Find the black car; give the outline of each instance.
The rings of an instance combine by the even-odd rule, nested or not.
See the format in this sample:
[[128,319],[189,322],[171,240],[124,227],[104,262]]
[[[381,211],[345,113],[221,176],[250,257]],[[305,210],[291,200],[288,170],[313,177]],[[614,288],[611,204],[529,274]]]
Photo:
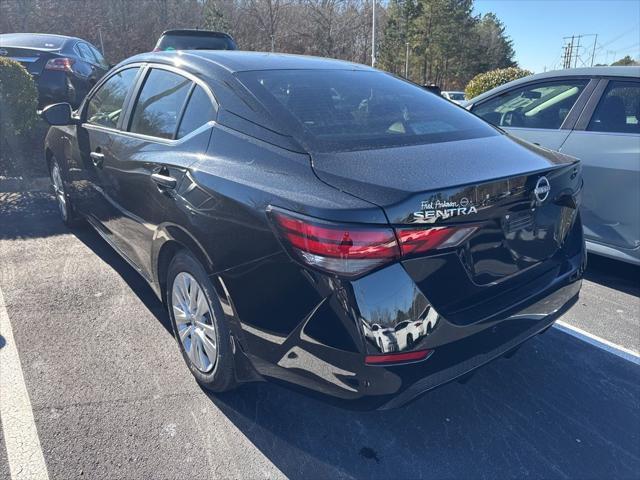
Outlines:
[[8,57],[21,63],[35,80],[39,95],[39,106],[60,102],[67,102],[74,106],[78,106],[86,94],[109,69],[109,65],[99,51],[87,41],[78,38],[46,34],[20,33],[0,34],[0,56]]
[[191,51],[140,55],[121,63],[94,89],[73,116],[68,105],[50,106],[42,115],[53,125],[46,138],[45,149],[62,218],[67,224],[84,218],[146,279],[167,307],[183,357],[200,384],[213,391],[223,391],[243,382],[270,378],[362,408],[388,408],[400,405],[507,352],[548,327],[577,300],[586,259],[579,210],[582,181],[579,161],[511,138],[470,113],[413,84],[362,65],[317,58],[246,52]]
[[162,33],[153,51],[155,52],[162,51],[191,50],[236,50],[237,46],[234,39],[226,33],[213,31],[188,29],[181,29],[179,30],[168,30]]

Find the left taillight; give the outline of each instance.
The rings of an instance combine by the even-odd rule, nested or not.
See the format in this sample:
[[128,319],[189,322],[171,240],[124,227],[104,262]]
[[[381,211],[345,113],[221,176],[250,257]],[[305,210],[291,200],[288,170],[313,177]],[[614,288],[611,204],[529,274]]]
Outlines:
[[358,276],[383,264],[391,262],[400,257],[400,252],[394,232],[391,228],[379,227],[372,227],[350,224],[337,224],[285,213],[280,210],[270,209],[269,214],[281,237],[285,246],[291,254],[309,266],[333,273],[349,277]]
[[290,254],[306,265],[331,273],[347,277],[356,277],[385,264],[391,263],[404,257],[457,246],[467,239],[478,228],[465,226],[436,227],[415,229],[399,228],[394,231],[391,227],[354,224],[343,224],[325,221],[271,207],[268,213],[285,247]]
[[72,67],[75,62],[73,59],[65,57],[60,57],[58,58],[53,58],[47,61],[45,65],[45,70],[64,71],[72,72]]

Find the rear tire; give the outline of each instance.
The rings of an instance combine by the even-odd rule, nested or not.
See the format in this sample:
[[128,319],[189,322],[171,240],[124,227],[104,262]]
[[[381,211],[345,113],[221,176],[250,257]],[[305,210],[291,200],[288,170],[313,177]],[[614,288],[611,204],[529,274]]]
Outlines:
[[231,390],[236,386],[233,353],[232,338],[215,290],[202,265],[188,252],[183,250],[173,258],[168,268],[166,294],[167,305],[174,334],[183,357],[194,377],[204,388],[213,392],[221,392]]
[[66,226],[71,227],[77,226],[80,222],[80,219],[70,199],[64,184],[62,169],[59,163],[55,157],[52,157],[50,163],[50,176],[55,197],[61,219]]

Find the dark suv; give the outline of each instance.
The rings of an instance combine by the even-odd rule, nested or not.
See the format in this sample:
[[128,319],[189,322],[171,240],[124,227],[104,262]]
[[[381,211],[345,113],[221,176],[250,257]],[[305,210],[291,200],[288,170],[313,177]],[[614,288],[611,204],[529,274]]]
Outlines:
[[182,29],[183,30],[166,30],[160,37],[153,51],[193,50],[237,50],[237,46],[233,38],[228,34],[214,31]]

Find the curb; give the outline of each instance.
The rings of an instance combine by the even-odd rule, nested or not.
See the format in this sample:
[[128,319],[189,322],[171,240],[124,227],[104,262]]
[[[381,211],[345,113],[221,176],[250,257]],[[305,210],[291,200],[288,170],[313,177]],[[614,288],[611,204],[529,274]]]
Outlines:
[[11,177],[0,177],[0,192],[47,192],[51,191],[51,182],[49,177],[35,177],[31,178]]

